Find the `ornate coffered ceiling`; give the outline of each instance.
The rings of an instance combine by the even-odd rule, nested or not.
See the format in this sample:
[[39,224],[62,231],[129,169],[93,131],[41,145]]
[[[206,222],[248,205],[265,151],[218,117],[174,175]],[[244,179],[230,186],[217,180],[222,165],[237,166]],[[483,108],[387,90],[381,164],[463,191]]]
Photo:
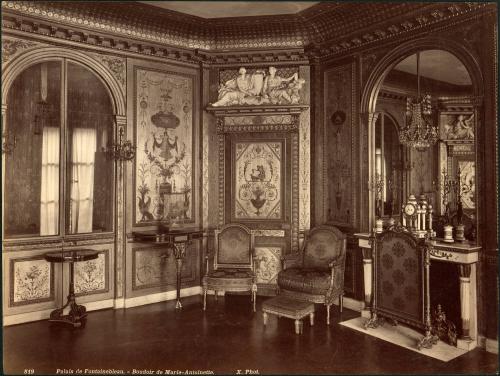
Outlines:
[[295,49],[313,51],[316,56],[327,57],[336,55],[383,40],[400,37],[457,19],[474,16],[486,11],[496,11],[495,3],[431,3],[399,2],[381,3],[328,2],[316,4],[296,14],[229,18],[202,18],[136,2],[80,2],[76,1],[54,2],[30,1],[2,1],[3,27],[44,34],[86,43],[91,43],[119,49],[125,49],[154,55],[183,54],[178,51],[172,52],[172,48],[204,51],[205,56],[227,54],[231,52],[277,50],[289,51]]

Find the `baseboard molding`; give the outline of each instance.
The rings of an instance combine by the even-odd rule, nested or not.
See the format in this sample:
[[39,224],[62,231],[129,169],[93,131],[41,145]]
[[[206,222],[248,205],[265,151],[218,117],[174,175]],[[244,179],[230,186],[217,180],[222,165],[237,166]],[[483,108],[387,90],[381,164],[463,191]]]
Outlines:
[[[155,303],[176,299],[176,291],[175,290],[171,291],[163,292],[153,294],[136,297],[125,299],[123,308],[128,308]],[[194,287],[185,288],[180,290],[180,296],[185,297],[195,295],[200,295],[202,292],[201,286],[196,286]]]
[[486,351],[492,353],[497,354],[499,353],[499,349],[498,338],[497,340],[486,338],[485,341],[485,347]]
[[[7,326],[19,324],[36,321],[49,319],[51,313],[54,309],[49,309],[45,310],[20,314],[7,316],[3,316],[3,326]],[[114,299],[105,300],[85,303],[84,305],[86,308],[87,312],[92,311],[109,308],[112,308],[114,305]]]
[[[343,297],[343,307],[352,310],[359,312],[361,312],[364,307],[364,303],[363,301],[359,301],[352,298],[347,297]],[[338,305],[338,300],[335,300],[334,305]]]
[[114,308],[117,309],[121,309],[125,307],[125,298],[118,298],[114,300]]

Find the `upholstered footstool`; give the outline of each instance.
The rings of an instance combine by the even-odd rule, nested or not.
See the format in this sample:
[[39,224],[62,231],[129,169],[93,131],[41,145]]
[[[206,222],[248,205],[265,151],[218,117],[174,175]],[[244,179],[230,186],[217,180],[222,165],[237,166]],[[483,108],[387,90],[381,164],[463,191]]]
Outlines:
[[275,297],[264,301],[262,306],[263,316],[263,322],[265,326],[267,323],[267,314],[273,314],[279,317],[286,317],[295,320],[295,334],[301,334],[303,330],[302,318],[309,315],[310,319],[310,326],[314,325],[314,304],[306,301],[301,301],[289,298],[289,297],[279,295]]

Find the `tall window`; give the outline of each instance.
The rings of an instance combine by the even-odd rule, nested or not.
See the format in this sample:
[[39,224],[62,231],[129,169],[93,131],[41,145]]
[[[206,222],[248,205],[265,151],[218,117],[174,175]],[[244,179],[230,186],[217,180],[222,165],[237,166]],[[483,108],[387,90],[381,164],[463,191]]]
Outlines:
[[102,149],[112,137],[113,123],[113,109],[108,91],[96,75],[81,65],[64,59],[36,64],[23,71],[15,80],[9,92],[7,103],[7,127],[11,140],[15,137],[16,143],[12,153],[6,155],[5,187],[4,232],[6,238],[45,236],[112,231],[113,193],[113,162],[105,158]]

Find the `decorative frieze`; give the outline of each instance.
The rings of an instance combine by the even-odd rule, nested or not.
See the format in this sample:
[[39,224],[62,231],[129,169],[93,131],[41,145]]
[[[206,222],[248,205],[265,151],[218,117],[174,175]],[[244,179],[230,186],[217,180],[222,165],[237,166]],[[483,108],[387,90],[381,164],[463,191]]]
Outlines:
[[[454,22],[458,19],[476,17],[482,13],[497,11],[494,3],[446,3],[424,4],[415,3],[385,4],[363,4],[362,10],[356,3],[318,4],[299,14],[254,17],[246,19],[244,26],[231,19],[206,19],[155,8],[141,4],[134,4],[134,8],[116,3],[98,3],[91,5],[72,2],[60,3],[3,1],[2,6],[3,13],[9,13],[4,18],[4,27],[64,39],[74,42],[194,63],[202,60],[214,64],[250,64],[265,62],[308,61],[303,49],[312,45],[314,41],[321,41],[319,48],[324,58],[391,38],[398,37]],[[352,17],[352,22],[343,22],[344,17]],[[230,51],[250,50],[244,54]],[[166,17],[170,22],[164,23]],[[113,18],[110,14],[119,15]]]

